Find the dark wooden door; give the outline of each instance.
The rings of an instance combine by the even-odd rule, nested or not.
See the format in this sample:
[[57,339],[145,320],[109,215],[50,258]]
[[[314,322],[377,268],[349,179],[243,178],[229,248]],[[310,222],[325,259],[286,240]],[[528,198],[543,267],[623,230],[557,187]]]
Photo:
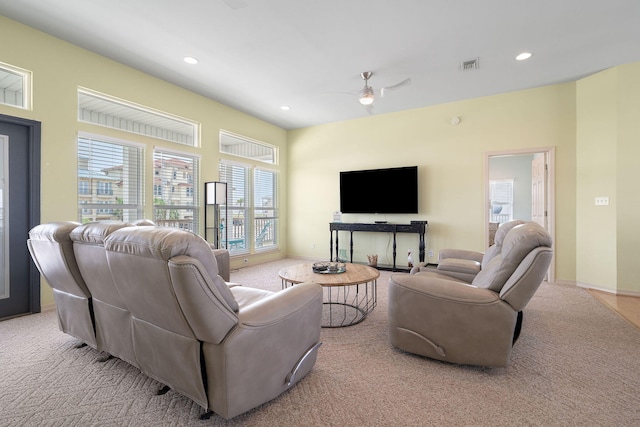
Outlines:
[[29,230],[40,221],[40,122],[0,115],[0,319],[4,319],[40,311],[40,276],[30,257],[26,243]]

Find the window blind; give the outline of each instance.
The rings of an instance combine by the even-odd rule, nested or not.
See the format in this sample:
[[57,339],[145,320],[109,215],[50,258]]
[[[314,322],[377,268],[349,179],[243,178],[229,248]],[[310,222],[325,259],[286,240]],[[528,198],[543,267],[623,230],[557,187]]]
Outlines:
[[197,157],[187,155],[183,155],[156,149],[153,155],[154,218],[159,225],[177,228],[193,232],[198,231],[199,219],[198,192],[193,190],[197,187],[198,167],[199,161]]
[[144,151],[142,147],[124,143],[79,136],[78,141],[78,196],[79,222],[85,222],[103,220],[118,220],[131,222],[141,218],[144,212],[143,173],[143,165]]

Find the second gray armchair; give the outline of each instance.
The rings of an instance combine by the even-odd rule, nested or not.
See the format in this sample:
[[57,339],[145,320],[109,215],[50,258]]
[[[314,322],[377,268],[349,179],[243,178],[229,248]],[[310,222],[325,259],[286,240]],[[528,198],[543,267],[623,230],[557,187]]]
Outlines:
[[[483,268],[497,255],[502,251],[502,244],[507,233],[514,227],[525,222],[521,220],[513,220],[500,225],[496,232],[494,239],[494,244],[489,247],[485,253],[461,249],[444,249],[439,252],[439,258],[437,268],[438,272],[470,283],[480,271]],[[426,269],[423,264],[412,270],[413,274]]]
[[518,335],[522,317],[521,313],[544,279],[552,259],[551,237],[545,229],[533,222],[527,222],[511,229],[504,238],[501,252],[493,257],[475,277],[471,283],[445,275],[433,269],[429,272],[419,272],[413,275],[392,274],[389,285],[389,336],[392,345],[405,351],[452,363],[497,367],[508,366],[512,347]]

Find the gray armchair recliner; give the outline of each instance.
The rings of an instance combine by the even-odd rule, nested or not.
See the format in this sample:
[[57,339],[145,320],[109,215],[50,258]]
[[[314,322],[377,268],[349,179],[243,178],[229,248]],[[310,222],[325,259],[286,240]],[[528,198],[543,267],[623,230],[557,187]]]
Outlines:
[[[439,253],[439,258],[437,268],[438,272],[471,283],[480,270],[486,266],[493,258],[501,252],[503,240],[510,229],[525,222],[521,220],[513,220],[508,222],[501,224],[495,233],[494,242],[485,253],[461,249],[442,249]],[[418,272],[427,270],[423,263],[412,269],[413,274]]]
[[389,286],[389,334],[391,344],[400,349],[416,354],[454,363],[496,367],[506,367],[509,363],[512,347],[519,334],[522,311],[543,281],[552,259],[552,240],[548,232],[536,223],[528,222],[514,227],[505,234],[500,253],[496,255],[480,270],[471,283],[445,275],[435,270],[418,272],[414,274],[392,274]]

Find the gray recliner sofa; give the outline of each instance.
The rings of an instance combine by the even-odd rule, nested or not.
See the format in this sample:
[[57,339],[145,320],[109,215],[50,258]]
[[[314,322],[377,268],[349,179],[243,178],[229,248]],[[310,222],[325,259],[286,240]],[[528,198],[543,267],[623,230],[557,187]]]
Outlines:
[[[29,248],[39,248],[39,241],[51,240],[51,235],[66,234],[65,248],[69,249],[72,240],[80,268],[91,288],[106,288],[96,302],[95,328],[99,331],[95,347],[99,350],[116,352],[149,376],[195,401],[206,410],[205,418],[213,411],[228,420],[272,399],[291,387],[307,374],[315,364],[319,346],[322,305],[322,289],[318,284],[306,283],[277,292],[273,292],[240,286],[230,286],[219,274],[216,258],[208,243],[195,234],[171,228],[122,226],[92,224],[70,228],[69,224],[42,224],[30,232]],[[49,259],[58,255],[36,249],[31,252],[38,267],[50,264]],[[126,324],[115,344],[112,339],[116,334],[115,325]],[[63,270],[69,268],[63,263],[55,263],[53,270]],[[72,323],[87,322],[86,317],[71,318]],[[57,311],[64,311],[67,306],[61,305]]]
[[512,347],[519,334],[519,326],[522,319],[522,311],[543,281],[552,260],[552,238],[545,229],[532,221],[514,227],[505,234],[501,252],[492,258],[485,267],[480,270],[471,283],[445,275],[435,270],[419,272],[415,274],[392,274],[389,286],[389,337],[392,345],[405,351],[435,359],[454,363],[496,367],[506,367],[509,363]]

